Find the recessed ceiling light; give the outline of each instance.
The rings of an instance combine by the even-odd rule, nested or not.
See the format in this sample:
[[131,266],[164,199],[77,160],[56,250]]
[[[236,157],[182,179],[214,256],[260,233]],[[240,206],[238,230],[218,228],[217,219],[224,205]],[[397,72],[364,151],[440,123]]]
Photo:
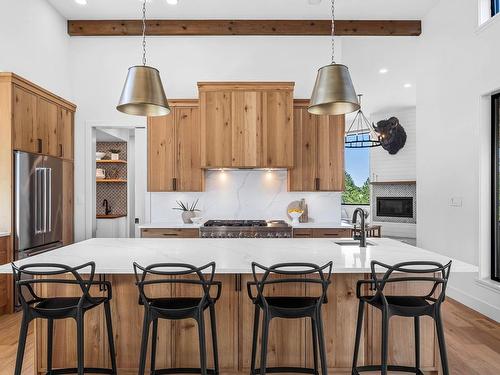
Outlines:
[[75,2],[79,5],[87,5],[87,0],[75,0]]
[[167,4],[172,5],[176,5],[178,4],[178,0],[166,0]]
[[380,74],[384,74],[388,73],[389,70],[386,68],[383,68],[379,69],[379,72]]
[[404,88],[411,88],[412,86],[412,84],[410,83],[405,83],[404,86]]
[[316,5],[320,4],[322,0],[308,0],[308,3],[311,5]]

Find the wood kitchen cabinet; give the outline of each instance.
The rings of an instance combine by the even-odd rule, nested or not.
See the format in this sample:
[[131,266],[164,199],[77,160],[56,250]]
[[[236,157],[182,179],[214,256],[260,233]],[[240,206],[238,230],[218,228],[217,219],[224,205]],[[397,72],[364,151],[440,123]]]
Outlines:
[[53,156],[62,156],[59,154],[58,133],[58,106],[52,102],[39,96],[37,99],[36,112],[36,129],[37,138],[40,142],[40,148],[39,152]]
[[197,100],[170,101],[171,113],[166,116],[148,118],[148,191],[158,192],[173,191],[203,191],[203,173],[200,162],[200,114]]
[[347,238],[352,236],[351,229],[345,228],[300,228],[296,229],[293,229],[293,237],[296,238]]
[[145,228],[141,230],[141,237],[144,238],[199,238],[199,229],[189,228]]
[[345,116],[319,116],[310,114],[307,110],[308,100],[294,100],[294,142],[295,146],[294,167],[288,172],[288,191],[344,191],[344,148]]
[[36,120],[36,111],[37,99],[36,95],[25,89],[14,84],[12,89],[13,95],[13,107],[12,111],[13,129],[13,149],[34,153],[41,152],[41,140],[38,139]]
[[73,145],[74,133],[74,112],[66,108],[59,106],[58,110],[57,131],[57,156],[61,157],[68,160],[74,160],[74,149]]
[[200,99],[201,125],[201,163],[203,168],[274,168],[278,167],[287,168],[293,166],[293,83],[255,82],[198,83]]

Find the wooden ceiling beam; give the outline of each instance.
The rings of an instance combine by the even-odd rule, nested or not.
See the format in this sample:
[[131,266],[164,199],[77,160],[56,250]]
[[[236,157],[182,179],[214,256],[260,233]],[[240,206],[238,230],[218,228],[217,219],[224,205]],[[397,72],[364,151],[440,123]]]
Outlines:
[[[331,20],[326,20],[147,20],[147,35],[158,36],[220,36],[243,35],[308,36],[325,36],[331,34]],[[421,32],[421,20],[337,20],[336,25],[336,35],[343,36],[419,36]],[[73,36],[135,36],[142,35],[142,20],[68,20],[68,35]]]

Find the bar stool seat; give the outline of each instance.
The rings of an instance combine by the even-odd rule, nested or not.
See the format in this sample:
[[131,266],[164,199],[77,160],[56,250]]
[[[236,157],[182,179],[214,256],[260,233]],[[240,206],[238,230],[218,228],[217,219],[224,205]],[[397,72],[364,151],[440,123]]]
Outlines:
[[[23,313],[14,375],[21,375],[28,330],[29,325],[32,320],[39,319],[47,319],[47,374],[51,375],[64,374],[77,374],[82,375],[87,373],[111,374],[116,375],[117,371],[110,305],[112,294],[111,282],[103,281],[94,281],[95,271],[95,262],[90,262],[77,267],[71,267],[61,264],[31,264],[18,267],[12,263],[17,297],[22,307]],[[103,304],[104,306],[107,330],[109,351],[111,359],[111,368],[90,368],[84,366],[84,316],[86,312]],[[54,320],[67,319],[69,318],[75,319],[77,327],[77,367],[52,369]],[[68,287],[77,287],[82,294],[78,297],[45,297],[35,292],[37,285],[64,285]],[[91,286],[99,286],[100,290],[108,293],[105,297],[91,297],[90,292]],[[89,270],[89,276],[85,279],[79,274],[85,269]],[[65,278],[59,276],[73,276],[73,279]]]
[[[358,280],[356,293],[359,300],[358,317],[352,371],[352,375],[357,375],[362,372],[380,371],[381,375],[385,375],[390,371],[406,372],[419,375],[423,375],[420,365],[420,317],[427,316],[431,317],[435,322],[441,360],[443,375],[448,375],[449,373],[443,326],[441,315],[441,305],[445,298],[445,293],[451,267],[451,261],[445,265],[435,262],[420,261],[399,263],[393,266],[375,261],[371,261],[371,280]],[[388,365],[389,320],[392,316],[396,316],[413,318],[414,322],[415,348],[415,366]],[[360,345],[365,303],[381,311],[382,319],[381,365],[373,365],[357,366],[357,362]],[[428,293],[424,295],[387,295],[384,291],[386,285],[396,283],[428,283]],[[362,295],[361,290],[363,286],[369,286],[375,293],[371,295]],[[377,276],[376,267],[386,269],[383,277]]]

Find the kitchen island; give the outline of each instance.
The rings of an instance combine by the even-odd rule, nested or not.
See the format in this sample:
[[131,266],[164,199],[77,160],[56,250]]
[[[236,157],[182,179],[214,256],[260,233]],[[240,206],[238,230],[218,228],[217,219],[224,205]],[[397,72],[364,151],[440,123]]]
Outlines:
[[[253,306],[247,295],[246,282],[252,279],[250,265],[252,261],[267,265],[283,262],[313,262],[321,265],[331,260],[334,262],[334,273],[328,295],[328,303],[324,305],[324,323],[329,369],[337,374],[350,374],[357,312],[356,281],[369,278],[370,262],[375,259],[390,264],[411,260],[430,260],[446,263],[450,259],[441,255],[385,238],[369,239],[369,246],[363,250],[346,240],[314,239],[91,239],[17,262],[19,264],[48,262],[63,263],[73,266],[93,260],[96,264],[96,271],[102,279],[110,280],[113,286],[112,313],[119,374],[137,373],[142,323],[143,307],[138,305],[138,293],[134,281],[132,262],[144,265],[163,262],[179,262],[200,265],[213,261],[217,264],[216,279],[223,282],[222,296],[216,305],[219,343],[219,359],[222,373],[248,373],[250,366]],[[271,325],[268,359],[269,366],[312,366],[310,323],[304,320],[275,320]],[[197,328],[194,321],[161,322],[159,326],[157,361],[157,367],[198,367]],[[86,314],[86,366],[107,366],[109,361],[106,340],[104,312],[100,307]],[[391,319],[389,361],[394,364],[409,365],[414,364],[413,321],[396,317]],[[76,363],[75,322],[68,320],[55,323],[54,367],[71,367]],[[366,314],[363,341],[359,362],[378,363],[380,355],[380,313],[368,307]],[[433,323],[430,319],[423,319],[421,325],[421,365],[430,374],[437,374],[439,361]],[[36,324],[37,371],[42,374],[46,365],[46,323],[39,320]],[[193,296],[201,294],[197,287],[185,285],[167,286],[155,292],[165,296]],[[317,295],[309,286],[278,286],[269,292],[276,295]],[[460,273],[477,272],[477,267],[454,260],[451,277],[460,277]],[[406,284],[386,290],[397,293],[419,292],[423,286]],[[0,266],[0,273],[11,272],[9,265]],[[73,294],[71,290],[63,290],[59,288],[58,293]],[[105,293],[95,288],[93,295]],[[211,349],[208,343],[208,356],[210,365]]]

